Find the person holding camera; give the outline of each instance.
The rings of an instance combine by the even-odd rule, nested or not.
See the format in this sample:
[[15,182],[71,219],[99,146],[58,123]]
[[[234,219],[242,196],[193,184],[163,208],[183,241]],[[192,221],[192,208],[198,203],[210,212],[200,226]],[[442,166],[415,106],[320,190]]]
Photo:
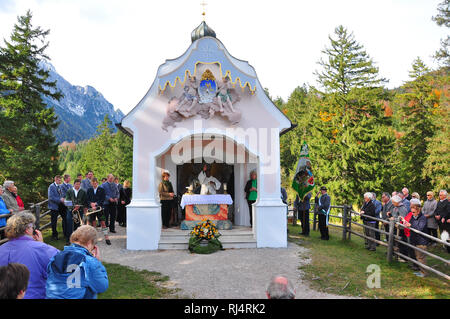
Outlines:
[[100,261],[100,251],[97,245],[97,232],[94,227],[87,225],[82,225],[70,237],[71,246],[65,246],[63,251],[53,257],[46,268],[47,272],[46,299],[97,299],[97,294],[108,290],[109,282],[106,270]]
[[30,272],[28,287],[25,294],[24,299],[41,299],[45,298],[46,293],[45,289],[47,276],[46,268],[51,258],[57,254],[59,250],[43,242],[42,234],[35,226],[36,219],[33,214],[26,212],[21,212],[10,217],[7,221],[7,225],[5,231],[9,241],[0,246],[0,266],[5,266],[11,263],[19,263],[25,265]]

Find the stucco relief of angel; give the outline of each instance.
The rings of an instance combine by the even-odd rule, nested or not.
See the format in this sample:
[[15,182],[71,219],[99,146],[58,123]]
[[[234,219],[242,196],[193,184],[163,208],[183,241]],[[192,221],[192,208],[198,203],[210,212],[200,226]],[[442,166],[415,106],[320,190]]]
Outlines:
[[188,81],[184,87],[184,91],[179,99],[179,102],[175,109],[175,111],[179,112],[183,117],[189,117],[195,115],[196,108],[198,101],[198,92],[197,94],[198,85],[195,76],[190,76]]
[[210,108],[210,119],[217,111],[221,115],[228,118],[234,125],[239,122],[241,118],[241,112],[235,109],[233,105],[240,101],[240,96],[236,92],[231,83],[228,77],[222,78],[222,83],[218,87],[218,92],[214,102],[215,102]]

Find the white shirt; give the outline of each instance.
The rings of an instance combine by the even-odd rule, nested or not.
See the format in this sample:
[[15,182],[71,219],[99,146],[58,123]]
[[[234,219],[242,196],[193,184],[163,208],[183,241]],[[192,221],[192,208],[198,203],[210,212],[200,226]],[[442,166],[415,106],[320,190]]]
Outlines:
[[75,195],[76,198],[77,196],[77,195],[79,191],[81,188],[77,190],[74,188],[73,188]]

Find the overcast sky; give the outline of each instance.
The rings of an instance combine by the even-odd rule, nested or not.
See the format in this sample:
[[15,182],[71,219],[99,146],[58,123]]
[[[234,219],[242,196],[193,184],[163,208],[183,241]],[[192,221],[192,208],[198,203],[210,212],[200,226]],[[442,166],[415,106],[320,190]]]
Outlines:
[[[313,72],[319,68],[317,62],[321,56],[321,52],[329,43],[328,36],[334,32],[334,28],[341,24],[354,33],[356,40],[363,46],[379,67],[381,76],[389,79],[388,88],[397,87],[408,79],[408,72],[414,59],[419,55],[429,67],[437,67],[431,55],[440,47],[440,39],[446,37],[448,31],[430,19],[437,14],[437,5],[444,0],[325,0],[295,1],[279,0],[275,1],[257,0],[206,0],[206,21],[231,54],[238,59],[246,60],[255,68],[262,86],[268,88],[272,96],[280,96],[286,100],[294,88],[304,83],[317,84]],[[101,92],[107,100],[126,114],[140,101],[152,84],[158,67],[167,59],[173,59],[183,54],[191,43],[190,32],[202,22],[202,0],[31,0],[0,0],[0,39],[9,38],[18,15],[22,15],[30,8],[33,13],[33,24],[50,30],[48,54],[58,73],[74,85],[91,85]]]

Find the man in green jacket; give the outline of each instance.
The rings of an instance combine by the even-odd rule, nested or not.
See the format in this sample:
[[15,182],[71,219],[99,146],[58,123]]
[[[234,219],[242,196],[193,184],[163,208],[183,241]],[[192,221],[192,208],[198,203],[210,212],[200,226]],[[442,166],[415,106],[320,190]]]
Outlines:
[[68,222],[67,229],[67,237],[66,239],[68,243],[71,235],[73,231],[77,229],[80,225],[82,221],[84,214],[88,207],[87,202],[87,193],[81,187],[81,180],[77,178],[74,182],[73,188],[67,190],[66,197],[66,202],[68,201],[73,202],[68,206],[72,207],[73,221]]

